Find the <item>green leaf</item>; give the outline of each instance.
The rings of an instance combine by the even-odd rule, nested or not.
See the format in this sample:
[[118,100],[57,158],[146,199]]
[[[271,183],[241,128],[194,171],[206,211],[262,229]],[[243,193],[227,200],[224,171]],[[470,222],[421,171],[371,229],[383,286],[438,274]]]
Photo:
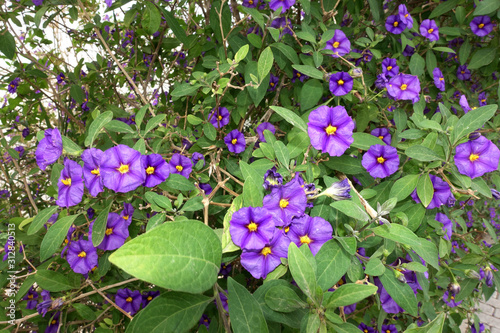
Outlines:
[[135,144],[132,148],[133,149],[139,152],[143,155],[146,153],[145,142],[146,141],[142,138],[140,138]]
[[95,320],[97,317],[97,316],[93,310],[88,306],[81,303],[73,303],[72,305],[80,316],[83,319],[91,321]]
[[450,11],[456,7],[459,1],[460,0],[449,0],[447,1],[442,3],[437,6],[431,13],[429,17],[429,19],[433,19],[434,18],[442,15]]
[[187,42],[187,38],[185,30],[181,27],[177,19],[172,13],[161,6],[159,6],[160,9],[168,25],[174,34],[175,36],[180,42],[185,43]]
[[350,283],[342,285],[333,292],[329,293],[331,296],[327,298],[325,295],[326,302],[323,303],[326,308],[336,308],[340,306],[347,306],[358,302],[376,293],[378,289],[378,287],[372,284],[365,285],[361,284]]
[[147,111],[149,107],[149,104],[141,107],[137,112],[135,117],[135,121],[137,129],[140,129],[140,127],[144,118],[145,114]]
[[272,67],[274,60],[273,54],[270,46],[267,47],[267,48],[263,50],[259,58],[258,63],[258,73],[260,81],[258,82],[261,82],[269,73]]
[[60,219],[49,228],[40,246],[40,258],[42,262],[52,256],[61,245],[67,234],[69,229],[79,214],[73,215],[64,217]]
[[144,196],[147,202],[151,203],[150,204],[158,206],[159,209],[157,210],[154,209],[156,207],[152,207],[154,211],[160,211],[164,210],[168,211],[172,211],[172,205],[170,200],[166,197],[157,193],[150,191],[151,192],[146,192]]
[[153,299],[145,308],[135,315],[133,319],[127,328],[126,333],[140,333],[145,332],[152,333],[175,332],[188,332],[199,320],[208,304],[213,301],[213,298],[198,294],[185,293],[172,291],[168,291]]
[[222,246],[222,253],[237,251],[239,247],[235,245],[232,241],[229,229],[230,227],[230,223],[233,213],[237,211],[242,207],[243,201],[243,196],[241,195],[234,199],[224,218],[223,223]]
[[368,221],[370,218],[366,212],[355,203],[353,201],[349,200],[344,200],[340,201],[334,201],[329,205],[333,207],[348,216],[360,221]]
[[203,198],[201,196],[197,196],[190,199],[181,207],[180,211],[198,211],[203,209],[204,207],[203,203],[202,202]]
[[111,132],[128,133],[135,133],[135,131],[127,124],[121,121],[116,120],[112,120],[104,126],[104,128]]
[[412,175],[408,175],[396,181],[392,187],[390,193],[389,197],[395,197],[399,201],[403,200],[411,194],[416,187],[418,182],[419,176],[414,174]]
[[474,179],[473,178],[471,186],[473,190],[477,191],[484,196],[490,199],[492,198],[492,194],[490,188],[484,179],[479,177]]
[[336,237],[336,238],[342,246],[347,253],[348,253],[352,256],[354,256],[356,252],[357,248],[357,242],[355,238],[353,237]]
[[113,200],[111,200],[107,206],[100,212],[93,225],[92,234],[92,242],[94,246],[95,247],[99,246],[103,240],[105,235],[106,228],[109,215],[109,211],[110,211]]
[[306,82],[303,86],[300,93],[300,109],[305,110],[309,109],[317,105],[319,101],[323,94],[323,86],[318,80],[312,79]]
[[271,47],[278,49],[280,52],[294,64],[296,64],[300,63],[300,61],[295,50],[291,47],[285,44],[281,43],[273,43],[275,44],[271,44]]
[[381,7],[382,3],[380,1],[376,0],[368,0],[369,5],[371,14],[372,14],[374,21],[379,21],[381,17],[381,13],[383,13],[382,6]]
[[[426,64],[427,70],[430,76],[433,76],[433,71],[437,66],[437,60],[435,55],[433,51],[432,53],[432,50],[428,50],[426,54]],[[455,52],[452,49],[453,53]],[[435,50],[438,51],[440,50]]]
[[59,206],[51,206],[53,207],[48,207],[38,212],[30,226],[27,232],[29,234],[27,235],[32,235],[38,232],[53,214],[57,211],[58,207]]
[[424,58],[417,53],[414,53],[411,57],[409,66],[411,74],[413,75],[420,76],[424,73],[425,66],[425,62]]
[[439,160],[443,160],[443,158],[432,150],[424,146],[420,145],[415,145],[410,147],[405,150],[405,154],[409,157],[419,161],[423,161],[428,162]]
[[209,140],[214,141],[216,138],[217,133],[215,127],[210,123],[208,122],[203,125],[203,132],[204,134]]
[[332,326],[334,330],[333,332],[340,333],[359,333],[360,331],[360,329],[356,326],[352,324],[347,322],[339,325],[338,324],[334,324],[330,325]]
[[150,119],[147,124],[145,130],[144,135],[145,135],[150,131],[155,128],[165,119],[166,115],[167,114],[160,114]]
[[63,146],[65,152],[70,155],[77,156],[81,155],[81,154],[83,150],[80,146],[75,143],[69,138],[63,135],[61,135]]
[[386,267],[386,272],[379,277],[382,284],[388,293],[396,303],[413,316],[418,316],[418,307],[417,300],[413,291],[409,285],[401,282],[396,279],[392,270]]
[[432,182],[428,173],[423,175],[421,175],[417,185],[417,193],[418,197],[424,206],[425,207],[427,207],[430,203],[431,202],[434,195],[434,190]]
[[84,142],[85,146],[92,146],[93,142],[95,138],[103,127],[112,120],[113,114],[111,111],[106,111],[98,116],[90,125],[89,127],[88,134]]
[[447,316],[443,313],[440,313],[433,321],[426,325],[422,327],[419,327],[408,329],[404,332],[406,333],[439,333],[443,332],[444,325],[445,321],[445,316]]
[[340,245],[333,239],[331,239],[324,244],[318,252],[315,257],[317,265],[317,270],[318,274],[317,279],[318,286],[320,286],[324,291],[327,290],[337,283],[346,272],[350,264],[350,258]]
[[250,293],[247,289],[235,281],[233,278],[229,277],[227,282],[228,288],[228,304],[229,314],[231,318],[231,325],[235,333],[246,332],[250,333],[255,332],[260,332],[264,333],[268,332],[268,327],[261,308],[258,302]]
[[14,58],[16,50],[16,46],[14,37],[12,35],[9,31],[4,29],[0,35],[0,52],[2,52],[7,58],[11,60]]
[[80,85],[73,84],[70,89],[70,95],[78,104],[82,104],[84,101],[85,95]]
[[288,169],[288,165],[290,158],[288,149],[284,144],[282,141],[277,141],[274,146],[275,153],[278,160],[281,164],[283,167]]
[[472,49],[472,45],[470,44],[468,40],[466,40],[462,45],[459,50],[459,56],[460,64],[463,65],[466,63],[468,58],[470,54]]
[[306,65],[292,65],[293,68],[299,72],[308,76],[315,79],[323,80],[324,78],[323,72],[317,69],[312,66]]
[[428,270],[425,266],[420,263],[416,262],[410,262],[403,265],[405,265],[404,267],[409,270],[423,273],[428,271]]
[[499,9],[500,7],[500,2],[496,0],[484,0],[482,1],[477,3],[477,7],[474,11],[473,16],[487,15]]
[[328,161],[323,162],[328,168],[342,172],[346,174],[359,174],[367,171],[362,167],[360,158],[356,158],[346,155],[338,157],[330,157]]
[[146,232],[147,232],[160,225],[164,223],[166,218],[166,214],[165,213],[161,213],[155,215],[148,220],[146,228]]
[[196,84],[192,85],[189,83],[183,83],[179,85],[175,85],[175,87],[171,94],[172,98],[173,97],[194,96],[197,91],[202,85],[200,84]]
[[161,21],[161,17],[159,12],[157,8],[153,3],[149,2],[145,2],[146,7],[143,13],[142,21],[141,23],[146,32],[151,35],[158,31],[160,27]]
[[355,134],[354,132],[352,136],[354,140],[355,141],[351,144],[351,148],[352,147],[358,148],[363,150],[367,150],[372,146],[377,144],[382,145],[386,145],[381,139],[373,135],[367,133],[357,132]]
[[281,116],[286,121],[304,132],[307,133],[307,126],[305,122],[298,115],[292,111],[282,107],[276,106],[270,106],[270,108]]
[[187,120],[190,124],[195,126],[200,124],[204,121],[198,117],[195,116],[190,114],[190,115],[187,116]]
[[[245,67],[245,84],[255,83],[253,87],[250,86],[246,88],[247,91],[255,105],[258,105],[263,99],[267,92],[269,86],[270,74],[267,76],[259,80],[258,77],[259,74],[257,62],[253,61],[249,61]],[[256,82],[259,86],[254,86]]]
[[172,173],[171,173],[167,179],[166,181],[166,185],[171,188],[174,189],[187,192],[196,189],[194,185],[187,179],[183,176],[178,174]]
[[307,296],[312,299],[314,299],[316,291],[316,273],[313,267],[308,260],[304,254],[302,254],[296,244],[292,242],[289,246],[288,253],[288,262],[290,271],[295,281],[299,287],[304,293]]
[[126,243],[120,248],[110,255],[109,261],[129,274],[142,280],[156,285],[163,288],[193,293],[201,293],[211,288],[216,281],[220,267],[222,252],[220,240],[212,229],[199,221],[191,220],[185,220],[180,222],[169,222],[155,228],[148,232],[137,237]]
[[480,128],[489,120],[494,116],[498,108],[498,105],[492,104],[475,109],[470,111],[460,118],[456,124],[454,129],[451,135],[452,142],[454,145],[460,140],[472,132]]
[[469,66],[468,64],[468,69],[472,70],[480,68],[489,65],[495,58],[497,49],[495,48],[481,48],[476,51],[472,57]]
[[58,189],[58,185],[57,187],[58,179],[60,178],[62,170],[63,170],[64,166],[58,163],[57,163],[53,165],[52,164],[51,178],[51,182],[53,187],[56,191],[57,193]]
[[275,311],[286,313],[292,312],[298,309],[307,307],[307,304],[301,300],[294,290],[287,286],[278,286],[273,286],[273,287],[269,289],[265,295],[265,299],[266,305]]
[[263,202],[263,175],[259,174],[252,166],[243,161],[240,161],[240,167],[245,181],[243,188],[243,205],[246,207],[261,207]]
[[38,269],[35,278],[36,283],[42,288],[49,291],[54,292],[58,292],[68,290],[75,288],[75,286],[71,285],[68,280],[67,276],[65,274],[54,271],[47,270],[43,269]]
[[385,267],[381,261],[381,260],[375,257],[372,257],[368,262],[365,269],[365,273],[372,276],[379,276],[385,273]]
[[398,135],[400,138],[409,139],[417,139],[425,135],[426,133],[427,132],[417,129],[408,129]]

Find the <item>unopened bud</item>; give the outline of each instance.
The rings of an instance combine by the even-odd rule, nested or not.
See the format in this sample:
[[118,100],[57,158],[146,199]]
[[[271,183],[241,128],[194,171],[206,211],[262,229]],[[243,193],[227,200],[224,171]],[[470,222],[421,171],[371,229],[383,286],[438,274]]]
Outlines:
[[407,281],[404,274],[396,270],[394,272],[395,276],[400,282],[404,283],[408,282]]
[[363,73],[362,69],[359,67],[357,67],[352,69],[348,72],[351,77],[353,78],[357,78],[362,77]]
[[491,189],[492,197],[496,200],[500,200],[500,193],[499,191],[495,189]]
[[383,255],[384,257],[388,257],[390,254],[390,252],[386,249],[383,250]]
[[475,271],[470,269],[466,269],[465,272],[465,273],[467,277],[476,279],[480,280],[481,278],[480,274],[479,273]]
[[454,282],[452,283],[448,286],[448,287],[451,293],[456,295],[457,294],[460,292],[461,288],[460,284],[456,283],[458,282]]
[[493,285],[493,275],[492,271],[490,267],[485,267],[484,272],[485,270],[485,282],[488,287],[492,287]]
[[478,139],[481,135],[479,132],[473,131],[475,132],[470,133],[469,138],[469,140],[474,140]]

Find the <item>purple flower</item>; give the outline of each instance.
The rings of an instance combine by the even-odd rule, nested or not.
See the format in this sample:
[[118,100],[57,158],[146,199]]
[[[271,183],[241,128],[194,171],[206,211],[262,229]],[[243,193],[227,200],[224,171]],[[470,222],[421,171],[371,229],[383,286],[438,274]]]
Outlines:
[[286,226],[290,224],[292,218],[296,216],[300,216],[304,214],[307,202],[307,198],[304,189],[296,182],[289,182],[288,184],[278,187],[272,189],[270,194],[266,195],[263,200],[263,205],[269,212],[273,216],[276,226]]
[[392,15],[387,17],[385,24],[387,31],[393,34],[400,34],[405,30],[407,26],[404,22],[408,20],[403,21],[400,16],[401,15]]
[[435,217],[435,220],[443,224],[442,230],[446,233],[443,237],[445,240],[451,240],[453,223],[452,222],[444,213],[437,213]]
[[60,312],[56,312],[52,317],[47,326],[44,332],[47,333],[56,333],[58,332],[60,321],[59,323]]
[[[104,237],[102,243],[96,248],[103,250],[114,250],[120,248],[124,244],[126,239],[129,237],[129,233],[128,229],[129,223],[122,218],[119,214],[111,212],[108,215],[106,228]],[[89,231],[89,235],[92,235],[93,228],[95,220],[90,224]]]
[[192,155],[192,162],[195,167],[198,162],[198,161],[202,160],[203,162],[203,168],[205,165],[205,160],[204,155],[198,152],[194,152]]
[[360,323],[358,327],[363,333],[377,333],[377,330],[374,328],[365,324],[366,323]]
[[169,163],[170,171],[170,173],[174,173],[179,174],[183,176],[188,179],[192,171],[192,164],[191,160],[187,157],[184,156],[177,153],[172,156],[172,157]]
[[389,324],[391,325],[382,325],[381,329],[383,333],[398,333],[398,331],[395,325],[393,324]]
[[488,172],[497,171],[500,157],[500,151],[496,145],[489,140],[482,136],[475,140],[466,142],[461,144],[456,147],[454,161],[460,173],[473,178],[479,177]]
[[479,332],[476,330],[474,322],[470,327],[471,331],[471,333],[481,333],[485,331],[485,328],[483,323],[480,323],[478,324]]
[[382,74],[377,75],[377,77],[375,81],[375,86],[379,89],[385,89],[387,84],[389,81],[385,74],[381,73]]
[[378,291],[377,291],[380,295],[380,302],[383,310],[388,313],[392,313],[395,314],[400,313],[404,311],[392,298],[387,291],[383,286],[379,279],[380,278],[374,278],[374,284],[378,287]]
[[139,310],[142,303],[142,297],[141,292],[137,290],[133,291],[127,288],[119,289],[116,294],[115,299],[116,305],[123,309],[123,310],[133,316]]
[[478,16],[473,19],[470,23],[470,27],[473,33],[479,37],[483,37],[487,35],[492,32],[493,28],[493,25],[489,16],[483,15],[485,16]]
[[221,275],[227,278],[232,270],[232,265],[230,264],[221,263],[221,267],[218,275]]
[[332,39],[326,42],[325,50],[326,49],[333,51],[332,57],[336,57],[343,56],[349,53],[351,49],[351,44],[349,40],[346,36],[343,31],[339,30],[335,30],[334,35]]
[[297,79],[301,82],[303,82],[308,78],[310,78],[306,75],[301,73],[294,69],[293,72],[293,76],[291,82],[294,83],[295,83]]
[[487,105],[487,96],[485,92],[481,92],[478,96],[478,98],[479,106],[483,106]]
[[244,151],[246,143],[244,135],[236,129],[234,129],[224,138],[224,142],[225,142],[227,146],[229,151],[233,153],[238,154]]
[[20,79],[21,78],[17,77],[9,83],[8,88],[9,89],[7,89],[9,93],[13,94],[17,92],[18,84],[19,86]]
[[352,90],[353,84],[353,78],[346,72],[338,72],[330,76],[329,85],[330,90],[333,95],[338,96],[343,96],[347,94]]
[[165,181],[169,175],[169,167],[160,154],[150,154],[148,155],[142,155],[142,165],[146,173],[146,179],[144,185],[146,187],[153,187]]
[[342,106],[331,107],[325,106],[321,106],[311,112],[309,116],[308,131],[311,143],[314,148],[328,153],[332,156],[340,156],[347,150],[354,140],[352,135],[355,125],[352,119],[347,113],[346,109]]
[[371,131],[371,135],[375,136],[382,140],[382,141],[388,145],[390,145],[391,141],[391,135],[388,129],[386,128],[375,128],[375,129]]
[[271,215],[265,208],[259,207],[243,207],[234,213],[230,222],[230,234],[234,244],[244,249],[251,250],[255,250],[262,249],[273,237],[275,229],[275,224]]
[[349,182],[347,178],[344,179],[344,180],[337,182],[332,183],[332,185],[317,196],[324,195],[326,195],[330,197],[335,200],[344,200],[349,199],[351,198],[350,194],[350,190],[351,188]]
[[199,185],[200,189],[204,191],[205,195],[209,195],[211,194],[213,190],[212,186],[208,183],[199,183]]
[[282,30],[280,34],[279,38],[281,38],[286,34],[293,35],[293,33],[291,29],[292,27],[292,23],[290,19],[283,17],[278,17],[271,22],[271,27],[277,29]]
[[106,4],[108,8],[112,6],[113,0],[105,0],[105,4]]
[[424,37],[425,37],[431,41],[437,41],[439,38],[439,29],[435,21],[430,19],[426,19],[421,23],[420,28],[420,34]]
[[242,4],[245,7],[249,8],[253,8],[257,7],[258,3],[259,5],[259,0],[244,0]]
[[398,170],[399,166],[399,157],[396,148],[390,146],[377,144],[370,147],[369,149],[363,156],[361,164],[369,173],[372,177],[377,178],[384,178],[389,176],[393,174]]
[[0,199],[6,199],[10,197],[11,195],[9,191],[7,190],[0,190]]
[[385,58],[382,62],[382,67],[383,75],[384,73],[387,77],[391,77],[396,75],[399,74],[399,66],[398,68],[396,59],[392,58]]
[[37,164],[41,170],[45,170],[47,166],[56,162],[61,155],[63,150],[62,138],[59,131],[56,127],[55,129],[49,129],[45,130],[45,137],[40,141],[38,145],[35,153],[36,159]]
[[266,171],[265,175],[264,176],[264,180],[263,187],[264,187],[266,191],[280,186],[283,182],[283,177],[276,170],[276,166],[274,166],[274,167]]
[[266,140],[263,132],[265,131],[263,130],[268,130],[273,134],[277,133],[276,132],[275,126],[268,122],[263,122],[257,126],[256,130],[255,130],[258,135],[260,141],[262,142],[266,142]]
[[302,217],[297,217],[293,219],[288,231],[287,235],[292,243],[293,242],[299,247],[305,244],[307,244],[314,256],[319,251],[323,244],[332,238],[333,229],[330,223],[320,217],[311,217],[305,213]]
[[405,49],[403,50],[402,54],[406,57],[412,56],[415,52],[415,48],[409,45],[406,45]]
[[455,299],[455,295],[447,290],[444,293],[443,297],[443,301],[449,306],[451,307],[455,307],[461,304],[462,302],[463,301],[456,302]]
[[35,309],[37,304],[38,298],[39,295],[33,287],[31,287],[23,298],[23,300],[27,300],[28,301],[27,304],[26,309]]
[[160,295],[160,291],[149,291],[142,294],[142,306],[145,307],[155,298]]
[[[209,316],[203,313],[199,321],[199,328],[202,324],[203,325],[207,328],[208,331],[211,321],[211,320]],[[252,0],[251,0],[246,0],[244,1],[253,2]]]
[[116,192],[121,192],[123,193],[135,190],[135,189],[143,184],[146,178],[146,172],[142,165],[141,153],[127,146],[120,144],[120,145],[110,148],[104,153],[106,158],[102,158],[100,168],[100,172],[102,175],[104,186]]
[[270,77],[270,79],[268,91],[274,91],[277,87],[277,85],[279,81],[279,77],[274,75],[271,72]]
[[445,91],[445,84],[444,77],[440,69],[436,67],[433,71],[433,77],[435,86],[441,91]]
[[42,298],[42,302],[41,302],[36,306],[37,310],[38,313],[42,315],[43,318],[51,306],[52,304],[52,300],[50,294],[50,292],[46,290],[42,290],[41,294]]
[[420,82],[417,76],[405,74],[400,74],[390,79],[387,85],[388,94],[397,100],[410,100],[414,103],[419,100],[420,86]]
[[400,17],[400,20],[406,25],[408,29],[411,29],[413,26],[413,19],[409,13],[406,6],[404,4],[400,4],[398,7],[398,13]]
[[61,73],[55,78],[57,79],[57,83],[61,85],[65,85],[66,84],[65,80],[66,78],[64,74],[65,73]]
[[72,241],[69,245],[67,256],[66,258],[71,268],[75,273],[86,274],[91,271],[94,267],[98,265],[98,257],[96,249],[90,240],[80,240],[76,241]]
[[[440,178],[434,175],[430,175],[430,178],[433,185],[434,193],[433,197],[430,203],[426,208],[431,209],[439,207],[442,205],[447,204],[449,198],[452,194],[450,188],[448,184]],[[416,189],[412,192],[411,196],[416,203],[420,203],[421,202],[418,197]]]
[[493,286],[493,282],[494,278],[491,268],[487,266],[487,267],[484,268],[485,276],[485,282],[488,287],[492,287]]
[[289,243],[290,245],[290,240],[285,236],[281,230],[275,228],[273,237],[270,243],[257,251],[253,251],[244,249],[241,255],[241,264],[255,279],[266,278],[268,274],[281,264],[281,258],[287,258]]
[[212,125],[216,128],[221,128],[228,124],[230,119],[230,114],[227,108],[223,107],[219,107],[217,110],[213,109],[209,116],[209,120]]
[[134,212],[134,209],[132,205],[128,203],[124,203],[124,208],[120,214],[120,217],[125,220],[128,226],[130,225],[132,221],[132,217]]
[[281,7],[281,13],[283,13],[289,9],[289,8],[295,4],[295,0],[272,0],[269,2],[269,6],[272,11],[276,11],[277,9]]
[[64,167],[61,173],[60,177],[58,181],[58,198],[56,204],[62,207],[70,207],[79,204],[82,200],[84,189],[83,178],[82,180],[83,168],[79,164],[72,160],[66,159],[64,163]]
[[490,189],[492,194],[492,197],[496,200],[500,200],[500,192],[498,190],[494,189]]
[[43,0],[34,0],[32,1],[35,6],[41,6],[43,4]]
[[471,71],[467,68],[467,64],[463,64],[465,65],[462,65],[457,68],[457,72],[456,74],[458,79],[461,80],[469,80],[471,76]]
[[100,174],[100,165],[102,157],[104,153],[99,149],[95,148],[91,148],[86,150],[82,153],[81,157],[84,162],[83,170],[83,174],[85,182],[86,187],[89,189],[89,193],[95,198],[98,194],[98,193],[103,192],[103,182],[102,178]]
[[30,133],[30,132],[29,128],[25,128],[22,130],[22,134],[23,138],[26,138]]
[[467,99],[465,95],[461,95],[459,102],[459,104],[462,108],[464,112],[464,113],[468,113],[471,109],[468,103]]

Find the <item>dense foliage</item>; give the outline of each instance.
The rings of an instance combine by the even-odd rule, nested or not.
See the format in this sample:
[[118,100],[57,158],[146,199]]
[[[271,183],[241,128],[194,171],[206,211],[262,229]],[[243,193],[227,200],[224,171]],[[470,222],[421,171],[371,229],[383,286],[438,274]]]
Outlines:
[[499,67],[498,0],[397,1],[357,0],[132,1],[128,0],[10,0],[1,4],[0,52],[3,99],[0,114],[0,188],[0,243],[4,246],[0,265],[3,293],[0,332],[21,331],[58,332],[388,332],[458,332],[463,322],[475,333],[485,329],[473,311],[478,298],[489,298],[500,284],[500,246],[496,237],[500,226],[500,156]]

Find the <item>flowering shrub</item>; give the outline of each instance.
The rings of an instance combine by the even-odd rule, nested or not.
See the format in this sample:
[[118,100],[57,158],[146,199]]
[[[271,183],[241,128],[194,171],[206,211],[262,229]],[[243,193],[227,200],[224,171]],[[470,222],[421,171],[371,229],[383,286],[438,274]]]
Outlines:
[[156,332],[457,332],[463,322],[475,333],[485,329],[473,309],[479,297],[489,298],[500,284],[499,206],[500,194],[500,140],[498,25],[500,6],[497,0],[428,2],[301,0],[138,1],[106,0],[103,4],[90,1],[19,0],[2,3],[0,43],[3,102],[1,113],[0,239],[4,245],[0,268],[3,288],[0,329],[7,331]]

